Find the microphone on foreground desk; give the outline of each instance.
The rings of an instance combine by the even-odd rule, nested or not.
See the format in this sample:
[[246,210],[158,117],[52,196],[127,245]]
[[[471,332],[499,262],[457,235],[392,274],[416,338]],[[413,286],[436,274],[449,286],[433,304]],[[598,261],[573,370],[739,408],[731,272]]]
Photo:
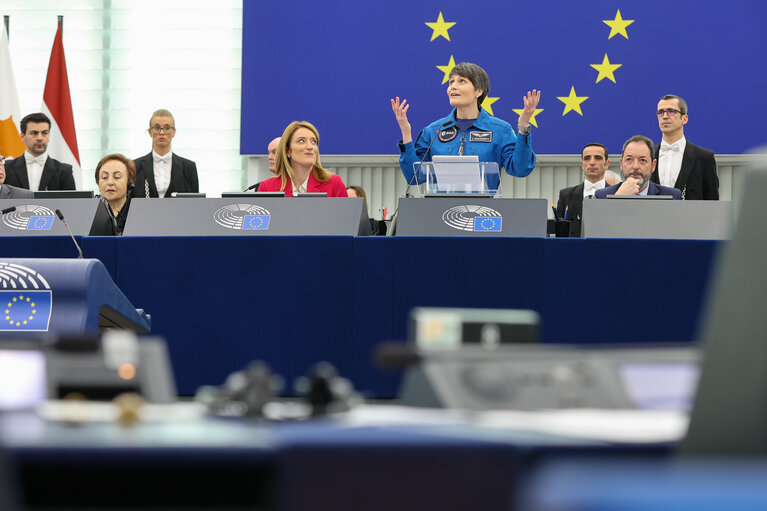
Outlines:
[[11,207],[0,210],[0,214],[4,215],[5,214],[15,211],[16,211],[16,207],[15,206],[11,206]]
[[70,235],[71,238],[78,251],[79,255],[78,258],[83,259],[83,253],[81,248],[74,237],[72,232],[70,228],[65,220],[63,215],[59,209],[56,209],[55,212],[58,217],[62,222],[65,226]]

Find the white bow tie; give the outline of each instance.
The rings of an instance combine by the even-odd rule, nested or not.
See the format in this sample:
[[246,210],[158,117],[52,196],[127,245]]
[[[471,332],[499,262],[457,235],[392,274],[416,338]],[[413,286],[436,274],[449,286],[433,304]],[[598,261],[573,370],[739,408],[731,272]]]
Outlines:
[[588,195],[594,195],[595,192],[601,188],[598,185],[594,183],[586,182],[584,185],[584,190],[587,196]]
[[25,155],[25,159],[28,166],[29,165],[33,163],[37,163],[41,165],[44,165],[45,161],[45,156],[43,155],[32,157]]
[[154,162],[161,163],[161,162],[166,163],[170,163],[171,161],[171,153],[169,153],[163,156],[153,156]]
[[662,144],[660,149],[662,152],[671,151],[679,152],[680,149],[678,145],[674,144],[675,145],[663,144]]

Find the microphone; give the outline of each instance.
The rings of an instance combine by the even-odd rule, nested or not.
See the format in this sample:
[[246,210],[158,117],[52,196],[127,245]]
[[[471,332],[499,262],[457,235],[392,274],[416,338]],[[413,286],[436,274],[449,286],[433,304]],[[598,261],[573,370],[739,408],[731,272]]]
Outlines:
[[254,189],[258,188],[260,184],[260,182],[250,186],[244,190],[243,191],[243,192],[247,192]]
[[[419,172],[421,166],[425,160],[434,142],[439,134],[441,129],[444,128],[453,123],[453,121],[451,120],[442,124],[436,132],[419,163],[418,166]],[[414,180],[417,180],[417,175],[414,167],[414,170],[413,176],[409,182],[405,192],[405,197],[409,197],[408,193],[409,189],[412,185]]]
[[75,239],[70,228],[65,220],[63,215],[59,209],[55,210],[55,212],[58,217],[64,224],[66,228],[69,233],[71,238],[77,249],[79,254],[78,258],[82,259],[83,255],[82,251],[79,245]]
[[99,198],[100,203],[104,206],[106,210],[112,226],[112,231],[114,235],[118,235],[118,222],[113,213],[108,201],[105,197],[101,196]]
[[3,215],[17,210],[15,206],[11,206],[11,207],[3,209],[0,211],[0,215]]

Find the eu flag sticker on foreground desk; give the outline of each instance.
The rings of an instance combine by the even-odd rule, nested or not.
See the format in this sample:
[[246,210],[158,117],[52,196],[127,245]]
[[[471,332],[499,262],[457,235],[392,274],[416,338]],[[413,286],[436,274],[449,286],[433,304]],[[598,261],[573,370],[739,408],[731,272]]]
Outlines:
[[24,289],[9,291],[0,291],[0,312],[0,331],[48,331],[51,314],[52,294],[50,290],[29,291]]
[[474,231],[495,231],[499,232],[502,231],[502,217],[498,216],[499,217],[474,217]]
[[246,215],[243,217],[242,228],[244,230],[268,230],[269,226],[270,219],[270,215]]

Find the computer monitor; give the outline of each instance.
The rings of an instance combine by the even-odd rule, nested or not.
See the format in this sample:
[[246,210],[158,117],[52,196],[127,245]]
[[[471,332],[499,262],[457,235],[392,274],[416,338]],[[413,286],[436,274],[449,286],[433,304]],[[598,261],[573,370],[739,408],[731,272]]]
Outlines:
[[273,197],[280,198],[285,197],[285,191],[268,191],[266,192],[223,192],[221,195],[222,198],[264,198]]
[[90,190],[46,190],[44,191],[33,191],[33,197],[37,199],[50,199],[73,198],[94,198],[94,192]]

